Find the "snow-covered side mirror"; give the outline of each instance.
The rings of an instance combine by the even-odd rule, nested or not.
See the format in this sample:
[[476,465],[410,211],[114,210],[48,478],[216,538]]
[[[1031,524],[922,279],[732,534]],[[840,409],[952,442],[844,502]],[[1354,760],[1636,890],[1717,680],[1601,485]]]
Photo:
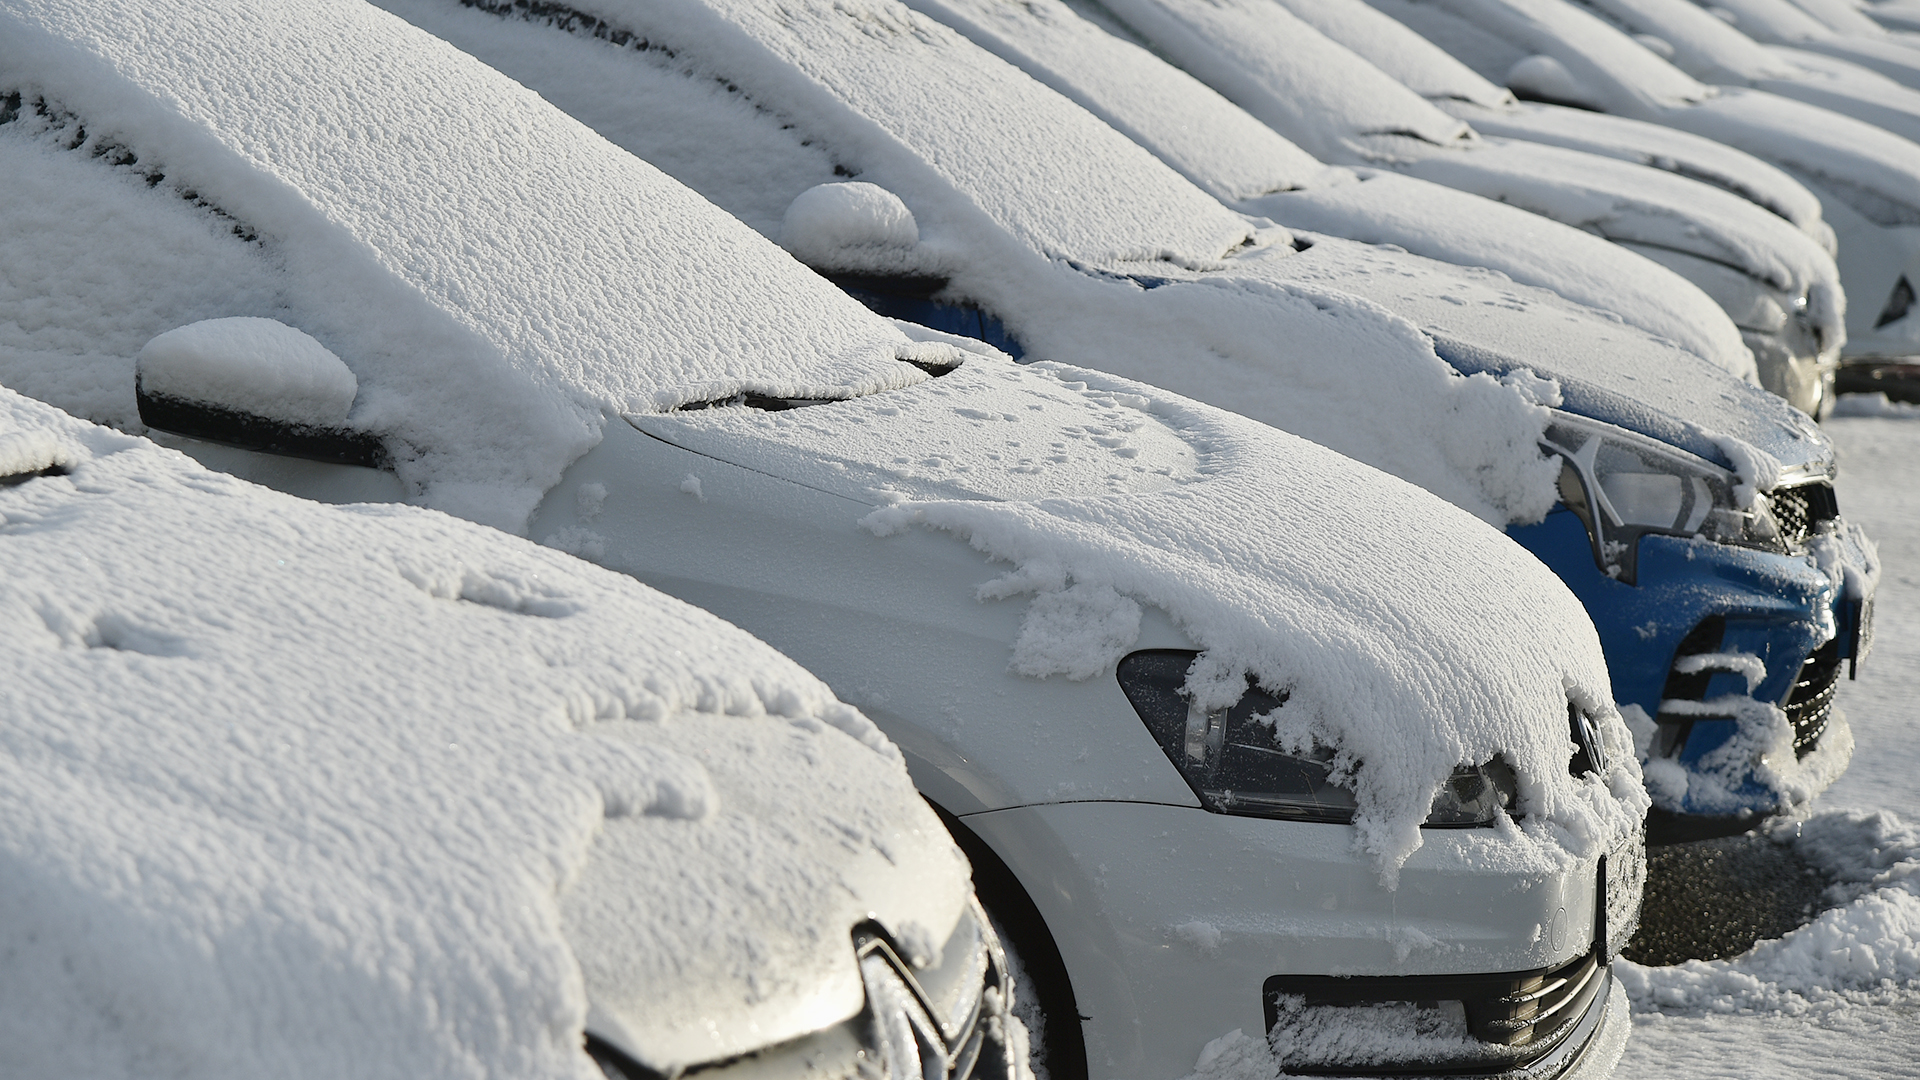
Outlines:
[[1599,107],[1599,102],[1561,62],[1550,56],[1537,54],[1526,57],[1515,63],[1506,76],[1506,84],[1519,98],[1590,109]]
[[310,335],[269,318],[235,317],[201,321],[160,334],[145,345],[136,358],[136,395],[141,420],[150,427],[179,435],[265,453],[384,469],[389,462],[384,443],[373,435],[348,428],[346,420],[357,392],[357,381],[343,361]]
[[918,225],[908,207],[893,193],[868,182],[842,182],[817,185],[801,193],[789,206],[782,221],[781,244],[799,260],[818,270],[879,274],[912,273],[919,239]]

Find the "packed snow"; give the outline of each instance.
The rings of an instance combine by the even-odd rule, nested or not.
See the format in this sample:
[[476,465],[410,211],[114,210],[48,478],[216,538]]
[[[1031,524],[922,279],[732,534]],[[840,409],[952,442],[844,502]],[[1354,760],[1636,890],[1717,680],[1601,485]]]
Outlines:
[[790,660],[720,620],[613,573],[442,514],[403,506],[324,508],[207,471],[185,457],[0,389],[0,638],[0,955],[0,1072],[8,1076],[598,1077],[581,1048],[584,1024],[662,1071],[749,1050],[857,1013],[864,1002],[848,931],[869,917],[935,942],[952,931],[967,893],[965,863],[911,784],[897,750],[862,716]]
[[[903,336],[734,220],[488,68],[386,14],[356,2],[228,7],[76,2],[13,6],[0,15],[0,68],[22,100],[0,128],[2,167],[55,196],[42,205],[14,205],[0,250],[9,288],[23,300],[45,296],[58,317],[0,330],[0,371],[20,389],[130,427],[131,358],[145,340],[182,324],[220,316],[272,317],[310,335],[345,361],[363,387],[351,421],[386,433],[397,469],[428,504],[515,529],[566,464],[593,443],[607,411],[661,409],[750,390],[784,396],[838,397],[911,384],[927,375],[895,358]],[[114,221],[157,239],[122,268]],[[72,212],[104,202],[108,217]]]

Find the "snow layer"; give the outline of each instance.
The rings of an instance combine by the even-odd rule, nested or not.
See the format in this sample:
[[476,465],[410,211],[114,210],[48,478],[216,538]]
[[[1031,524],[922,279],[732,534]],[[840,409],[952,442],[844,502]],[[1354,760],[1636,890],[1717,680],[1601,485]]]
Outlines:
[[10,1077],[598,1077],[580,1049],[586,1017],[661,1071],[754,1048],[855,1014],[863,1003],[848,931],[872,912],[902,934],[944,939],[966,898],[966,865],[911,785],[898,753],[863,717],[791,661],[719,620],[625,578],[460,520],[409,507],[328,508],[268,492],[0,388],[0,464],[20,465],[9,446],[54,442],[67,472],[0,487],[0,897],[0,1073]]
[[[1228,204],[1286,225],[1375,244],[1393,244],[1421,256],[1459,265],[1494,268],[1522,283],[1548,288],[1580,303],[1618,314],[1626,322],[1720,360],[1742,378],[1752,371],[1749,356],[1711,300],[1676,276],[1602,240],[1494,202],[1434,185],[1367,171],[1368,184],[1355,183],[1353,174],[1319,166],[1290,142],[1200,81],[1076,16],[1059,2],[996,0],[914,0],[914,6],[944,20],[1092,111]],[[1727,248],[1670,220],[1657,234],[1697,246],[1704,240],[1723,259]],[[1741,235],[1743,250],[1758,245],[1751,232]],[[1779,271],[1782,259],[1768,258],[1763,264]],[[1592,198],[1582,208],[1592,226]]]
[[[211,258],[206,215],[177,210],[162,234],[171,247],[138,255],[135,267],[86,281],[95,263],[114,260],[124,245],[78,248],[44,262],[7,257],[9,282],[32,305],[70,279],[88,282],[57,331],[34,318],[0,362],[31,373],[23,385],[96,415],[125,401],[100,385],[134,323],[160,306],[190,315],[269,315],[312,335],[347,362],[365,388],[353,420],[392,434],[401,473],[429,502],[514,528],[568,461],[592,444],[605,411],[666,408],[749,389],[789,396],[841,396],[912,383],[926,375],[894,359],[902,336],[732,219],[539,100],[533,93],[382,12],[342,0],[303,5],[264,0],[214,10],[189,3],[21,2],[0,13],[0,68],[29,105],[3,146],[43,188],[82,169],[49,149],[75,139],[113,152],[90,163],[101,175],[46,208],[10,203],[6,243],[42,255],[71,220],[53,209],[165,174],[147,204],[187,191],[237,222],[256,250]],[[273,271],[229,294],[197,285],[204,256],[208,269],[231,281],[248,261]],[[158,298],[119,292],[169,277]],[[84,371],[57,371],[73,353],[85,359]],[[145,321],[145,337],[173,328]]]
[[1511,92],[1487,79],[1410,29],[1368,5],[1364,0],[1277,0],[1294,15],[1425,98],[1458,101],[1488,107],[1508,105],[1515,101]]
[[[1148,34],[1181,63],[1289,137],[1340,164],[1389,168],[1514,205],[1616,241],[1673,250],[1738,269],[1796,302],[1804,297],[1830,351],[1844,342],[1844,296],[1834,262],[1821,245],[1744,199],[1665,172],[1557,148],[1483,142],[1472,137],[1439,141],[1411,136],[1422,130],[1425,101],[1401,110],[1398,124],[1383,127],[1372,115],[1374,99],[1389,100],[1385,87],[1397,85],[1377,68],[1280,12],[1267,0],[1214,4],[1188,0],[1124,0],[1123,9],[1146,8],[1156,13]],[[1627,318],[1700,353],[1738,375],[1753,371],[1739,334],[1706,295],[1660,274],[1611,303],[1577,291],[1580,275],[1574,273],[1576,299],[1615,311],[1632,305]],[[1338,105],[1303,101],[1295,87],[1315,82],[1339,88]],[[1617,255],[1606,270],[1627,273]],[[1649,301],[1640,294],[1659,291],[1667,298]],[[1559,288],[1551,278],[1534,282]],[[1318,39],[1313,50],[1299,45]]]
[[[1402,0],[1369,1],[1436,39],[1467,32],[1521,54],[1550,55],[1574,75],[1584,94],[1577,104],[1667,125],[1737,147],[1807,178],[1882,227],[1920,222],[1914,191],[1920,186],[1920,145],[1850,116],[1755,89],[1705,87],[1607,22],[1575,6],[1546,0],[1426,0],[1417,6]],[[1452,51],[1490,77],[1497,75],[1481,64],[1498,61],[1499,49],[1465,52],[1463,46]]]
[[[1000,317],[1030,356],[1094,365],[1220,403],[1359,457],[1499,523],[1536,518],[1552,501],[1552,475],[1534,448],[1544,419],[1530,398],[1494,381],[1461,379],[1412,322],[1347,290],[1342,273],[1372,276],[1383,291],[1410,277],[1426,288],[1463,272],[1418,260],[1388,267],[1351,244],[1329,239],[1296,256],[1281,229],[1256,229],[1088,113],[939,24],[885,0],[787,6],[779,23],[747,5],[732,25],[694,2],[630,4],[608,0],[591,9],[664,49],[699,77],[659,71],[653,52],[630,49],[434,2],[395,3],[406,15],[569,107],[604,108],[611,100],[600,80],[620,71],[594,57],[618,59],[632,74],[619,84],[625,112],[647,117],[655,100],[675,100],[690,112],[716,79],[755,101],[779,101],[780,114],[709,113],[714,125],[754,123],[757,133],[720,136],[716,157],[685,174],[696,178],[730,170],[759,175],[776,191],[795,182],[767,165],[791,156],[732,154],[726,148],[783,140],[820,146],[852,173],[901,197],[920,225],[922,270],[950,278],[944,295],[964,297]],[[1543,293],[1515,288],[1494,302],[1516,308],[1537,306],[1622,333],[1622,327]],[[1228,258],[1158,246],[1169,230],[1253,242]],[[654,154],[648,127],[627,116],[608,125],[636,154]],[[1509,317],[1492,323],[1532,348],[1542,339]],[[1029,193],[1002,177],[1054,177],[1045,192]],[[1063,250],[1043,245],[1105,236],[1112,244]],[[695,148],[675,143],[661,149],[683,155]],[[1042,236],[1028,226],[1050,220]]]
[[1173,60],[1322,161],[1347,164],[1372,136],[1401,136],[1440,146],[1473,138],[1472,130],[1271,0],[1106,0],[1106,5]]
[[[1012,568],[980,589],[983,601],[1033,595],[1011,662],[1023,675],[1083,678],[1111,669],[1137,637],[1141,606],[1160,607],[1204,650],[1187,683],[1198,704],[1209,708],[1240,699],[1250,672],[1262,685],[1290,692],[1275,721],[1281,739],[1336,748],[1355,768],[1358,842],[1387,877],[1418,845],[1433,791],[1454,765],[1507,754],[1522,777],[1523,820],[1502,836],[1552,863],[1570,852],[1590,856],[1636,832],[1644,802],[1637,766],[1624,754],[1606,779],[1568,777],[1563,716],[1568,698],[1591,702],[1624,742],[1596,640],[1578,603],[1552,573],[1459,509],[1304,440],[1141,384],[1080,369],[979,357],[935,381],[887,395],[781,412],[717,409],[638,418],[637,426],[695,450],[877,505],[865,522],[883,536],[921,524],[953,532]],[[1063,494],[1041,482],[1036,465],[1081,479]],[[1003,460],[1015,443],[1033,448],[1033,462]],[[1050,426],[1062,446],[1034,445]]]
[[136,358],[137,384],[149,393],[224,406],[291,423],[334,428],[344,423],[357,393],[357,382],[348,366],[311,336],[270,318],[234,317],[199,321],[158,335],[143,346]]
[[1437,103],[1473,125],[1482,134],[1565,147],[1626,160],[1686,176],[1737,194],[1788,221],[1813,237],[1830,256],[1836,248],[1833,230],[1824,220],[1818,196],[1781,169],[1746,152],[1706,138],[1648,122],[1532,101],[1495,109],[1444,101]]

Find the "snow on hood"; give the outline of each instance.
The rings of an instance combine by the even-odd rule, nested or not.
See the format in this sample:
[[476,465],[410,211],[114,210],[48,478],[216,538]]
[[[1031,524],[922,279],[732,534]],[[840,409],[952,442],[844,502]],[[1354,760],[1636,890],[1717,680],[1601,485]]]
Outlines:
[[1767,453],[1789,470],[1830,471],[1834,455],[1831,443],[1810,418],[1761,388],[1732,379],[1718,366],[1542,289],[1520,286],[1492,272],[1443,276],[1426,273],[1423,261],[1405,253],[1327,240],[1278,265],[1290,280],[1309,285],[1325,277],[1350,292],[1382,304],[1414,321],[1453,369],[1496,376],[1519,388],[1540,375],[1557,385],[1528,393],[1572,412],[1638,431],[1730,468],[1735,466],[1718,436],[1732,436]]
[[[1613,240],[1653,244],[1726,264],[1799,297],[1815,288],[1825,333],[1844,339],[1836,269],[1807,239],[1746,202],[1654,171],[1551,148],[1487,144],[1474,137],[1438,142],[1412,137],[1413,119],[1390,135],[1350,106],[1343,114],[1300,99],[1299,84],[1324,85],[1348,103],[1373,98],[1370,88],[1385,84],[1410,101],[1416,97],[1374,67],[1263,0],[1218,5],[1186,0],[1112,0],[1112,6],[1132,17],[1137,8],[1149,14],[1139,28],[1182,63],[1283,133],[1325,148],[1332,161],[1351,166],[1381,165],[1512,205]],[[1544,252],[1522,251],[1484,263],[1527,283],[1553,288],[1690,348],[1742,378],[1754,378],[1754,361],[1732,320],[1702,290],[1668,272],[1656,272],[1621,250],[1599,254],[1600,245],[1562,236]],[[1468,221],[1419,227],[1411,244],[1363,222],[1354,238],[1400,244],[1427,256],[1451,260],[1495,243],[1463,237]],[[1290,225],[1352,235],[1325,211],[1300,220],[1286,216],[1288,203],[1316,201],[1281,198],[1241,204]],[[1410,218],[1426,199],[1396,213]],[[1291,47],[1301,40],[1318,42],[1313,50]],[[1436,111],[1422,100],[1418,111]]]
[[1798,72],[1794,65],[1775,55],[1716,15],[1685,0],[1570,0],[1629,34],[1651,35],[1672,49],[1668,59],[1677,67],[1704,82],[1742,84],[1760,80],[1795,78]]
[[[1438,17],[1464,21],[1521,51],[1550,57],[1569,72],[1590,107],[1666,125],[1730,145],[1784,167],[1823,186],[1879,225],[1920,223],[1920,146],[1865,122],[1823,108],[1748,88],[1706,88],[1607,22],[1573,5],[1552,0],[1425,0],[1416,6],[1401,0],[1369,0],[1425,34]],[[1440,24],[1430,36],[1443,36],[1450,28]],[[1481,69],[1489,78],[1505,75]],[[1479,68],[1471,54],[1461,57]]]
[[910,783],[897,749],[798,665],[718,619],[630,580],[492,530],[410,506],[328,508],[261,489],[0,388],[0,526],[0,729],[0,946],[11,976],[0,985],[0,1071],[9,1076],[179,1077],[598,1076],[580,1049],[587,1023],[661,1071],[746,1051],[855,1015],[864,1005],[849,932],[872,913],[900,933],[949,934],[967,897],[966,865]]
[[[1794,299],[1808,298],[1808,313],[1832,348],[1844,341],[1845,296],[1834,259],[1814,238],[1787,221],[1734,194],[1673,173],[1562,147],[1515,141],[1477,147],[1469,153],[1428,153],[1400,167],[1410,174],[1493,199],[1594,232],[1611,240],[1683,252],[1739,270]],[[1730,349],[1716,340],[1717,350],[1695,349],[1724,364]],[[1690,345],[1707,334],[1682,330],[1670,335]]]
[[[1139,168],[1079,189],[1048,189],[1044,200],[1105,223],[1179,209],[1190,195],[1204,207],[1201,224],[1226,218],[1250,226],[1090,114],[937,23],[883,0],[787,5],[784,25],[744,11],[733,28],[693,0],[629,5],[606,0],[592,11],[620,9],[613,27],[650,42],[642,51],[440,3],[391,1],[411,19],[483,57],[646,156],[719,198],[742,189],[741,173],[796,196],[820,180],[784,170],[808,153],[901,196],[919,224],[920,252],[949,284],[944,296],[966,297],[1001,318],[1029,356],[1096,367],[1214,401],[1352,455],[1427,488],[1491,521],[1533,520],[1552,503],[1554,477],[1534,448],[1546,420],[1531,398],[1491,380],[1462,380],[1406,318],[1326,284],[1286,281],[1292,249],[1279,229],[1264,230],[1231,258],[1191,267],[1172,260],[1101,265],[1111,250],[1067,251],[1057,258],[1020,239],[1021,214],[1006,209],[1012,187],[993,183],[995,176],[1071,175],[1085,164],[1076,147],[1115,145],[1113,167]],[[714,156],[695,163],[701,147],[637,119],[704,115]],[[925,160],[903,141],[933,130],[967,152]],[[889,49],[865,44],[873,19],[922,27],[914,37],[884,32]],[[714,108],[715,85],[734,87],[760,111]],[[1177,204],[1136,198],[1165,184],[1185,193]],[[1033,132],[1006,120],[1017,104],[1034,117]],[[787,152],[735,153],[734,147],[775,147],[785,139]],[[769,59],[804,53],[813,69]],[[1457,275],[1457,268],[1427,263],[1425,273]]]
[[907,0],[908,5],[965,33],[972,40],[1083,107],[1218,198],[1229,204],[1274,192],[1339,184],[1353,179],[1346,170],[1327,166],[1186,72],[1159,59],[1142,46],[1106,32],[1058,0]]
[[[866,523],[882,536],[919,524],[953,532],[1012,569],[980,588],[982,600],[1033,594],[1013,661],[1024,674],[1078,678],[1112,667],[1132,641],[1107,635],[1106,614],[1129,603],[1162,607],[1204,651],[1188,683],[1204,706],[1238,700],[1248,673],[1291,696],[1276,717],[1285,737],[1336,747],[1356,761],[1359,842],[1388,875],[1416,848],[1433,788],[1453,765],[1507,755],[1527,782],[1515,841],[1590,853],[1638,829],[1638,768],[1624,760],[1605,783],[1568,777],[1563,719],[1569,694],[1611,716],[1604,663],[1584,612],[1554,575],[1458,508],[1313,444],[1238,416],[1113,376],[1049,364],[1024,366],[980,355],[946,376],[895,394],[773,413],[741,408],[636,417],[637,425],[678,444],[877,506]],[[1063,492],[1030,475],[1050,454],[1072,481]],[[1032,462],[1003,457],[1009,443],[1031,448]]]
[[1460,102],[1437,103],[1473,125],[1482,134],[1570,148],[1672,171],[1736,194],[1801,228],[1831,255],[1835,249],[1834,233],[1824,220],[1819,198],[1787,173],[1745,151],[1683,131],[1644,121],[1562,106],[1528,102],[1499,108],[1484,108]]
[[[1718,0],[1714,6],[1726,14],[1720,16],[1745,36],[1757,41],[1774,44],[1790,44],[1836,38],[1834,29],[1788,0]],[[1827,10],[1847,19],[1848,33],[1876,37],[1886,37],[1886,30],[1858,9],[1843,3],[1828,6]]]
[[[1393,244],[1439,261],[1497,269],[1524,283],[1550,288],[1575,301],[1617,313],[1633,324],[1713,358],[1738,377],[1751,377],[1754,364],[1737,331],[1711,299],[1683,280],[1604,240],[1493,201],[1413,180],[1376,176],[1365,185],[1345,170],[1320,166],[1270,128],[1187,73],[1079,17],[1056,0],[909,0],[914,6],[947,22],[1101,117],[1230,205],[1296,227],[1370,243]],[[1584,205],[1574,221],[1590,227],[1601,214]],[[1725,249],[1709,239],[1707,256],[1726,260]],[[1699,245],[1682,227],[1676,242]],[[1275,183],[1282,175],[1299,178],[1290,184]]]
[[1377,136],[1403,136],[1439,146],[1473,138],[1471,130],[1357,55],[1334,42],[1272,0],[1105,0],[1105,5],[1164,54],[1322,161],[1342,163],[1365,151]]
[[1426,39],[1361,0],[1277,0],[1289,11],[1334,41],[1358,55],[1427,99],[1451,100],[1492,107],[1513,103],[1513,93],[1485,78]]
[[[521,525],[542,490],[595,439],[605,411],[663,408],[743,390],[838,397],[913,383],[925,374],[894,359],[901,335],[726,215],[539,100],[534,94],[436,40],[360,3],[257,0],[239,6],[80,0],[15,0],[0,10],[0,90],[24,91],[16,123],[60,131],[163,186],[162,193],[190,192],[226,215],[254,244],[261,278],[216,314],[270,315],[313,335],[350,365],[364,388],[353,421],[393,435],[402,478],[423,487],[425,501],[512,528]],[[120,307],[150,308],[148,297],[104,295],[94,287],[105,342],[28,341],[38,363],[80,350],[132,357]],[[195,269],[184,262],[154,269],[189,278]],[[8,221],[37,213],[14,202]],[[107,261],[120,256],[112,246],[90,254]]]
[[1690,108],[1673,110],[1663,121],[1687,131],[1734,146],[1785,167],[1838,197],[1870,220],[1883,226],[1920,224],[1920,145],[1860,120],[1813,105],[1757,90],[1729,89],[1712,99]]
[[[1490,80],[1510,84],[1509,67],[1534,56],[1548,57],[1564,70],[1579,98],[1568,103],[1650,120],[1659,110],[1705,100],[1715,92],[1593,13],[1563,0],[1368,0],[1372,4],[1437,43]],[[1474,44],[1456,48],[1453,38],[1465,37]],[[1473,41],[1477,37],[1490,37],[1494,41]]]

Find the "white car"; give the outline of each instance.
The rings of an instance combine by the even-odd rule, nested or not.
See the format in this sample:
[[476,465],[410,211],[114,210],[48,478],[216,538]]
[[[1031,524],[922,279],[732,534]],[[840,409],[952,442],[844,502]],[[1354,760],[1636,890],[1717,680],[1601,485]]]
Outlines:
[[[1158,1080],[1188,1072],[1205,1044],[1240,1029],[1287,1064],[1359,1069],[1455,1066],[1603,1076],[1627,1037],[1624,997],[1605,967],[1634,925],[1645,795],[1591,624],[1552,574],[1472,516],[1403,482],[1265,426],[1125,379],[963,349],[876,317],[760,236],[488,67],[386,14],[345,0],[229,6],[23,2],[0,6],[0,65],[32,89],[0,138],[13,189],[0,244],[40,260],[5,304],[5,371],[34,375],[41,392],[135,409],[202,459],[314,497],[421,501],[519,529],[721,614],[804,663],[898,743],[922,795],[946,812],[1040,991],[1050,1069]],[[645,705],[645,672],[612,693],[585,682],[555,723]],[[768,966],[740,965],[773,1009],[802,1008]],[[1533,425],[1547,417],[1489,376],[1473,384]],[[821,811],[855,851],[876,842],[863,820]],[[942,927],[931,917],[900,946],[932,955]],[[742,921],[740,935],[771,948],[784,921]],[[925,1077],[956,1077],[964,1064],[933,1053]],[[1310,1041],[1333,1028],[1364,1036],[1345,1048]],[[769,710],[805,710],[771,683]],[[531,655],[567,678],[567,652]]]
[[[1000,948],[969,892],[966,862],[911,784],[899,752],[868,720],[791,661],[721,620],[615,574],[488,528],[413,507],[325,507],[208,471],[191,459],[0,388],[0,728],[0,955],[0,1073],[15,1080],[67,1077],[502,1077],[657,1077],[695,1068],[715,1077],[1029,1078]],[[277,338],[243,325],[255,345]]]
[[1706,86],[1600,17],[1560,0],[1369,0],[1375,7],[1395,17],[1490,80],[1503,83],[1520,95],[1667,125],[1731,145],[1782,168],[1820,196],[1824,216],[1838,237],[1837,261],[1848,299],[1846,358],[1903,357],[1920,352],[1920,317],[1914,317],[1915,282],[1920,277],[1920,145],[1856,118],[1758,89]]

